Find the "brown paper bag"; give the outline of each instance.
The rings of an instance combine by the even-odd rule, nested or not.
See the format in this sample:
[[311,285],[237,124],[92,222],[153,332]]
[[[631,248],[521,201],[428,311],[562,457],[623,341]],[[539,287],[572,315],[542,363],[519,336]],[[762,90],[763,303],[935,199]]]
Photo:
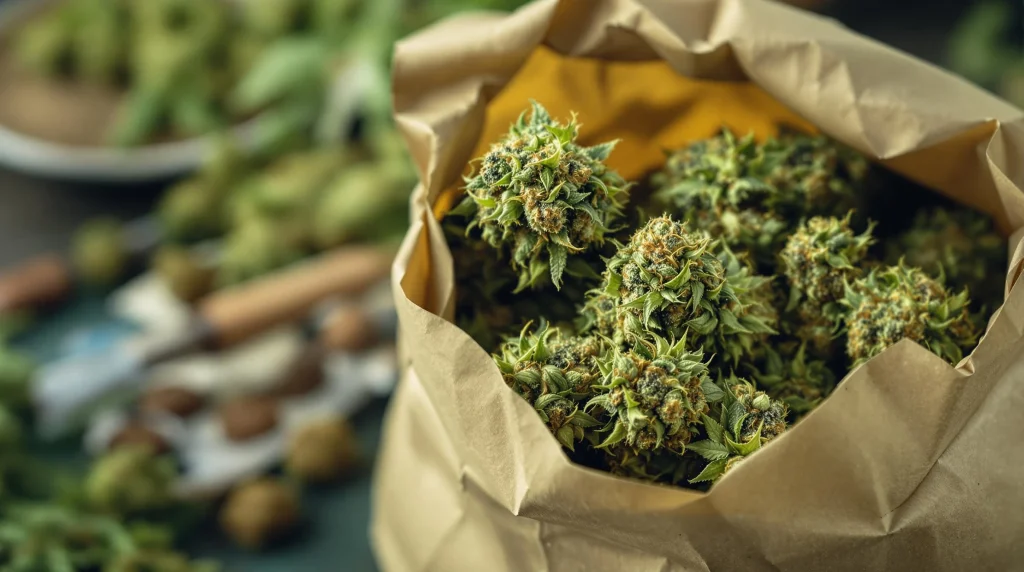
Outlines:
[[1021,112],[943,71],[846,30],[832,21],[777,4],[754,0],[549,0],[532,4],[507,17],[470,15],[437,25],[399,45],[394,68],[396,116],[421,171],[422,183],[413,200],[413,223],[393,272],[406,374],[389,409],[374,495],[373,541],[381,564],[387,570],[728,570],[1024,570],[1024,446],[1024,338],[1024,291],[1009,291],[1021,270],[1024,246],[1013,242],[1005,305],[997,312],[978,348],[955,369],[914,342],[903,341],[849,374],[831,397],[809,416],[723,478],[707,493],[626,480],[570,463],[529,404],[508,389],[487,353],[453,324],[453,264],[436,218],[450,206],[468,162],[499,136],[532,96],[560,118],[579,111],[582,145],[622,137],[610,163],[628,179],[660,164],[665,149],[711,134],[722,124],[766,136],[785,123],[818,129],[876,158],[887,167],[997,218],[1006,235],[1024,226],[1024,119]]

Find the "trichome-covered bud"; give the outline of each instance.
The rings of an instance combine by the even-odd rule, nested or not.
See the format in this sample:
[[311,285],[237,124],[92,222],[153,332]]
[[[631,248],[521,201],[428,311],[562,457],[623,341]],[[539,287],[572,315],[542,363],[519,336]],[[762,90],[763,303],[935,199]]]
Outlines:
[[862,178],[867,162],[823,137],[789,134],[758,144],[752,134],[738,138],[726,128],[713,138],[698,141],[669,155],[666,166],[652,178],[659,201],[675,208],[686,220],[724,242],[735,251],[749,253],[759,267],[771,267],[786,235],[792,230],[793,222],[808,216],[841,214],[855,203],[856,196],[851,181]]
[[812,216],[840,216],[861,203],[860,192],[870,170],[870,163],[864,155],[823,135],[810,135],[789,131],[765,142],[766,154],[785,157],[769,172],[768,182],[776,188],[785,190],[779,209],[790,221]]
[[724,397],[719,407],[718,420],[704,414],[702,421],[707,438],[690,444],[686,448],[702,456],[708,463],[698,475],[690,479],[691,483],[716,481],[750,455],[785,431],[788,412],[786,404],[773,399],[748,381],[732,377],[724,381]]
[[603,430],[608,433],[599,447],[606,448],[621,444],[630,447],[635,454],[669,452],[682,456],[710,404],[721,398],[723,393],[710,379],[702,353],[688,350],[688,339],[683,338],[673,343],[657,337],[654,341],[643,341],[630,351],[614,351],[599,362],[604,379],[602,384],[595,388],[600,392],[587,403],[587,410],[599,409],[610,417]]
[[785,351],[778,352],[769,347],[765,347],[766,355],[764,367],[752,376],[764,388],[770,397],[785,404],[795,419],[811,411],[834,389],[836,382],[835,374],[830,370],[825,362],[806,358],[806,342],[796,347],[794,351]]
[[593,385],[600,381],[599,359],[607,352],[606,344],[601,338],[570,336],[543,323],[531,332],[531,324],[527,325],[518,337],[509,338],[502,346],[500,353],[493,356],[506,384],[534,406],[540,416],[561,444],[571,450],[585,437],[585,430],[599,425],[598,421],[580,409],[577,400],[584,399],[591,394]]
[[85,486],[85,496],[90,506],[103,512],[119,515],[132,515],[166,508],[173,503],[172,486],[178,474],[172,458],[155,455],[149,447],[125,446],[109,451],[95,462],[86,479]]
[[845,294],[845,284],[858,278],[860,274],[858,264],[866,256],[868,248],[874,242],[871,234],[873,224],[862,234],[856,235],[849,225],[852,212],[842,219],[831,217],[815,217],[800,226],[788,239],[780,255],[782,271],[787,278],[792,289],[790,300],[794,302],[804,299],[821,308],[835,304]]
[[482,158],[479,171],[466,182],[467,197],[457,210],[473,213],[469,230],[478,227],[484,239],[492,246],[509,252],[512,265],[519,274],[518,289],[538,286],[549,281],[561,289],[564,274],[574,275],[588,270],[587,263],[576,255],[595,252],[604,242],[606,236],[621,220],[629,186],[615,171],[608,169],[604,163],[615,145],[614,141],[590,147],[577,145],[578,126],[574,118],[567,124],[556,123],[539,103],[534,102],[528,120],[525,112],[510,129],[509,133]]
[[847,335],[847,355],[856,364],[866,361],[904,338],[918,342],[940,357],[952,363],[958,362],[965,352],[975,345],[979,336],[978,327],[969,314],[969,298],[967,289],[955,294],[920,269],[901,265],[876,268],[848,287],[843,302],[849,310],[845,320]]
[[895,265],[902,257],[908,265],[920,268],[934,276],[944,275],[946,283],[953,288],[969,288],[974,303],[984,304],[991,309],[1000,304],[1003,298],[1007,259],[1007,243],[995,232],[991,218],[981,213],[966,209],[935,208],[920,213],[916,216],[911,229],[886,244],[886,260]]
[[88,221],[78,229],[72,241],[72,257],[75,268],[85,283],[105,287],[111,286],[124,276],[130,259],[122,226],[117,220],[105,218]]
[[716,243],[703,232],[690,232],[683,224],[665,216],[649,220],[608,262],[604,280],[605,293],[617,302],[617,322],[627,343],[656,334],[676,341],[688,336],[694,344],[708,353],[719,354],[734,362],[750,353],[755,342],[774,332],[777,314],[765,297],[771,278],[752,275],[748,266],[726,248],[716,248]]

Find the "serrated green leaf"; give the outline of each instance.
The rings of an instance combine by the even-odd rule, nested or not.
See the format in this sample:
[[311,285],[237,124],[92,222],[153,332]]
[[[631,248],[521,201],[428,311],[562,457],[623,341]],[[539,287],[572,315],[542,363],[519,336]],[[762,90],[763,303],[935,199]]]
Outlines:
[[552,281],[556,288],[560,290],[562,283],[563,275],[567,264],[568,256],[567,248],[561,244],[549,243],[547,248],[550,258],[550,273]]
[[618,443],[625,439],[627,434],[627,430],[625,426],[621,421],[617,421],[612,431],[604,441],[595,448],[599,449],[608,447]]
[[716,403],[720,401],[724,398],[726,392],[717,384],[709,378],[705,378],[701,383],[701,388],[707,402],[712,403]]
[[708,482],[717,480],[724,473],[727,459],[722,459],[724,460],[712,461],[696,476],[688,481],[689,483],[694,484],[702,482]]
[[718,444],[722,444],[724,446],[725,441],[724,438],[724,427],[717,421],[705,414],[702,414],[702,418],[704,426],[710,440]]
[[556,439],[565,447],[571,451],[574,451],[574,431],[571,425],[564,425],[555,432]]
[[694,452],[698,454],[702,457],[710,461],[722,460],[728,458],[730,451],[729,447],[724,444],[716,442],[710,439],[706,439],[692,443],[686,445],[686,449]]

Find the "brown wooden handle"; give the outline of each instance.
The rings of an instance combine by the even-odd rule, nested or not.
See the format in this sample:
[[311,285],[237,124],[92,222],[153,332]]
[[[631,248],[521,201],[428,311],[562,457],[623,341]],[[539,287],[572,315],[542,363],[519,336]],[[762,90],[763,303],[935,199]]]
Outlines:
[[24,310],[30,310],[63,300],[71,290],[73,282],[70,266],[63,258],[57,255],[44,255],[27,261],[0,274],[0,312]]
[[350,296],[362,293],[386,277],[389,272],[393,252],[376,247],[366,246],[348,246],[325,254],[295,266],[235,287],[213,293],[198,304],[198,313],[212,329],[213,342],[219,346],[235,344],[278,325],[301,320],[319,303],[334,296]]

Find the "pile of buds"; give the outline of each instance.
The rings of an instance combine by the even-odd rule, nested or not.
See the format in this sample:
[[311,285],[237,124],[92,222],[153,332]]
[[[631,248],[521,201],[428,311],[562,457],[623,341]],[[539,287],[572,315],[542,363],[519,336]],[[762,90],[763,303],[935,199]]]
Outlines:
[[[615,148],[615,141],[588,147],[577,144],[577,118],[561,124],[536,102],[478,162],[479,170],[466,180],[465,197],[442,220],[456,263],[458,325],[491,352],[506,385],[530,403],[573,460],[626,476],[699,488],[709,486],[819,405],[850,370],[903,339],[913,340],[954,365],[975,346],[983,328],[983,313],[1000,305],[1007,248],[986,216],[954,205],[923,209],[912,225],[877,237],[868,189],[872,167],[865,157],[823,136],[786,132],[762,142],[727,130],[669,153],[663,169],[636,183],[650,188],[649,199],[629,205],[633,186],[604,164]],[[627,214],[627,205],[641,213],[635,223]]]
[[408,196],[417,178],[393,131],[386,131],[358,144],[308,148],[265,161],[242,152],[224,139],[197,174],[168,187],[152,215],[144,219],[148,234],[156,238],[139,241],[133,234],[133,224],[106,218],[90,220],[79,228],[73,240],[71,257],[76,276],[85,284],[102,290],[115,286],[147,264],[178,299],[190,304],[216,289],[231,286],[274,271],[305,258],[352,242],[397,242],[407,225]]

